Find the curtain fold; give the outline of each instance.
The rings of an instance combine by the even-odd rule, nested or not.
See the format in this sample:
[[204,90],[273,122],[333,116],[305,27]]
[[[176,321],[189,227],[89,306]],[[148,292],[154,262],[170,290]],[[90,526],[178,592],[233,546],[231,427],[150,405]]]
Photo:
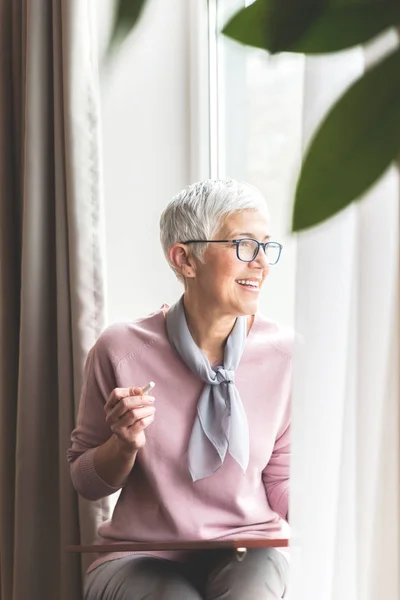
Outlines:
[[105,313],[100,139],[99,96],[91,0],[60,0],[31,2],[27,0],[0,0],[0,246],[0,469],[0,600],[41,600],[45,598],[76,600],[81,597],[82,567],[80,556],[64,553],[66,543],[92,543],[98,523],[109,515],[109,501],[91,503],[78,499],[70,480],[66,454],[77,411],[85,356],[103,328]]
[[[330,220],[298,236],[296,307],[296,328],[303,339],[296,352],[294,377],[291,522],[293,529],[291,600],[374,600],[400,597],[399,571],[400,557],[400,481],[399,458],[400,435],[399,340],[399,172],[395,165],[361,200]],[[358,48],[325,57],[307,58],[305,81],[304,135],[306,143],[323,116],[336,98],[378,58],[397,44],[396,36],[391,34],[364,48]]]

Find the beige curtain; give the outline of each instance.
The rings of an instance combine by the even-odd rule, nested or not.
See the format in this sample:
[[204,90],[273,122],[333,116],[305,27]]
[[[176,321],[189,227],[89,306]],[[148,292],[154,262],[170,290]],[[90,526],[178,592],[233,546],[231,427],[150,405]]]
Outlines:
[[82,569],[80,556],[66,554],[64,548],[67,543],[91,542],[98,521],[108,516],[108,504],[80,502],[71,486],[66,452],[77,409],[84,357],[103,327],[104,300],[102,262],[101,191],[99,144],[99,101],[90,0],[0,0],[0,407],[0,600],[77,600],[81,597]]

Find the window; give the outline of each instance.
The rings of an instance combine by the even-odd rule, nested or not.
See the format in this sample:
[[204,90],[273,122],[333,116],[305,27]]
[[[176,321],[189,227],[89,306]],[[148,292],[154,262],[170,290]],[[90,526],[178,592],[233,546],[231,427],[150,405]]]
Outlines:
[[[271,274],[262,298],[261,311],[273,319],[291,326],[294,320],[295,240],[290,234],[291,210],[296,171],[300,157],[304,61],[301,56],[287,54],[271,57],[264,51],[242,46],[220,34],[222,26],[231,15],[245,5],[245,0],[180,0],[172,12],[167,2],[150,3],[135,31],[118,53],[111,68],[102,72],[102,96],[104,173],[105,189],[108,323],[140,317],[159,308],[163,302],[172,303],[178,298],[182,290],[166,263],[159,242],[159,217],[167,202],[187,184],[210,177],[230,177],[246,180],[260,188],[267,200],[272,218],[271,234],[284,245],[281,261]],[[106,6],[98,14],[99,35],[111,26],[111,13]]]
[[274,239],[283,243],[284,249],[280,263],[271,273],[261,308],[266,315],[286,325],[292,326],[294,319],[294,299],[296,246],[294,237],[290,233],[292,206],[296,175],[301,153],[302,137],[302,113],[304,57],[300,55],[286,54],[271,56],[265,51],[241,45],[223,36],[220,31],[229,18],[241,8],[252,3],[244,0],[208,0],[209,49],[209,137],[210,171],[211,177],[231,177],[249,182],[257,186],[266,197],[272,220],[271,232]]

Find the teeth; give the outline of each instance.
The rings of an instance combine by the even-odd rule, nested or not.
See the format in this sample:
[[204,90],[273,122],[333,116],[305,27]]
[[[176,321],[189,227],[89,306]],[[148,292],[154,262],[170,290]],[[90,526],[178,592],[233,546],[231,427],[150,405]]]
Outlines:
[[259,283],[255,281],[247,280],[237,280],[239,284],[246,285],[259,288]]

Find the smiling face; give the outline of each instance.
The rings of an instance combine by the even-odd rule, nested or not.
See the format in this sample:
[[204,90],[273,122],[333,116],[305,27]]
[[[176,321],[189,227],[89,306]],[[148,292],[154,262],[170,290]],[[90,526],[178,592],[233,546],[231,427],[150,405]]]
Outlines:
[[[195,294],[199,303],[209,310],[220,315],[236,317],[242,315],[251,315],[257,313],[260,291],[269,272],[269,267],[264,252],[260,250],[254,261],[244,262],[237,258],[235,244],[210,243],[204,256],[204,264],[196,261],[193,278],[187,281],[191,294]],[[222,226],[213,239],[218,240],[229,240],[248,237],[264,242],[268,240],[269,234],[269,217],[267,211],[249,210],[244,210],[232,214],[225,219]]]

